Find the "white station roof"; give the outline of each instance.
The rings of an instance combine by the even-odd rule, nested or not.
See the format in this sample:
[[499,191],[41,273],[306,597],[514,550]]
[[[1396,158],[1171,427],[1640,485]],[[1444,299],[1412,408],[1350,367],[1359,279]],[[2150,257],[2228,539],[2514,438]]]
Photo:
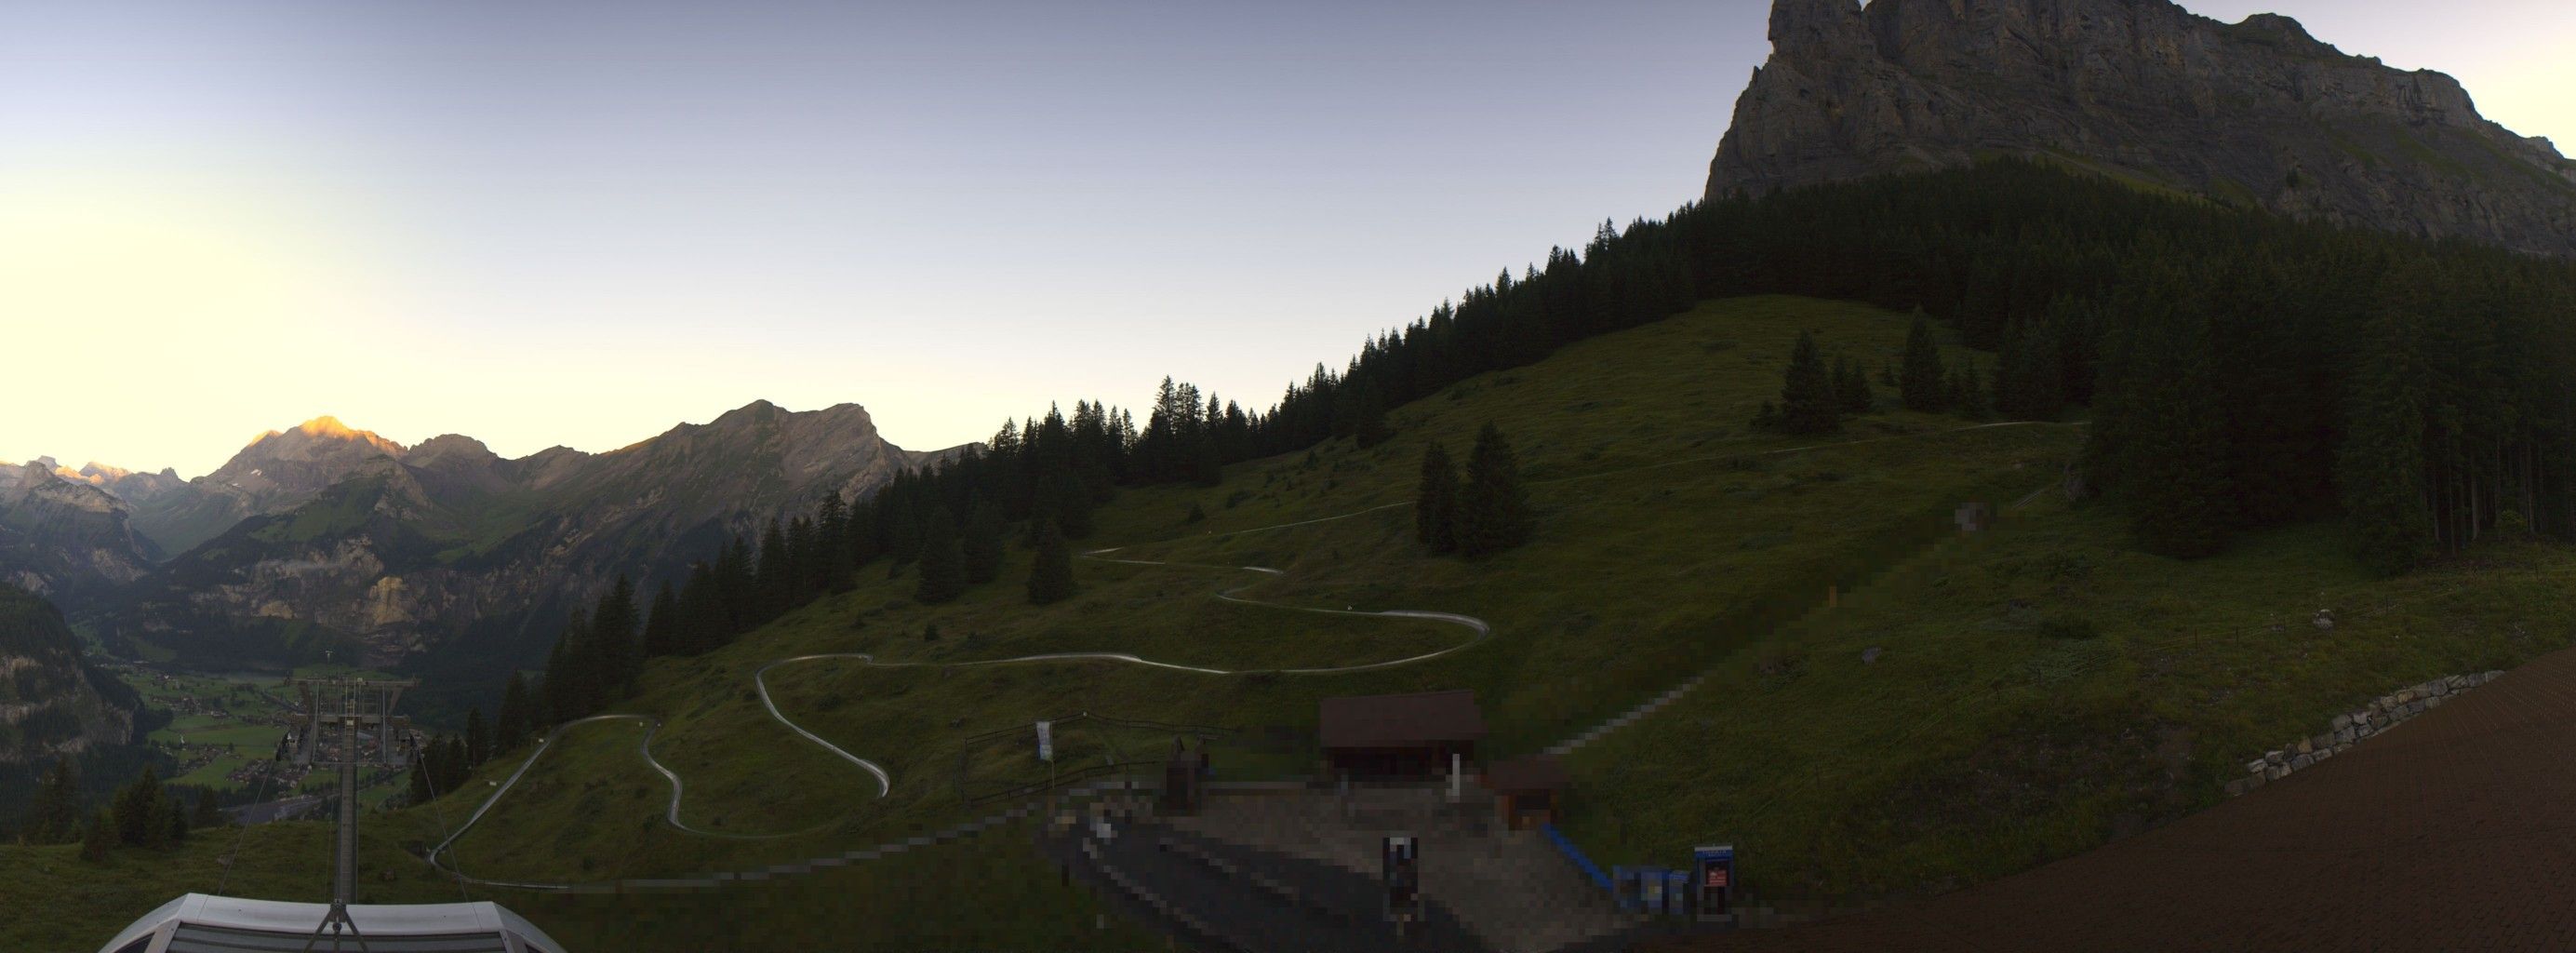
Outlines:
[[[144,916],[100,949],[100,953],[266,953],[302,951],[330,911],[327,904],[272,901],[190,893]],[[565,953],[564,948],[529,922],[497,904],[488,902],[400,905],[349,905],[349,916],[368,953]],[[361,946],[344,934],[337,949],[354,952]],[[313,950],[335,949],[326,933]]]

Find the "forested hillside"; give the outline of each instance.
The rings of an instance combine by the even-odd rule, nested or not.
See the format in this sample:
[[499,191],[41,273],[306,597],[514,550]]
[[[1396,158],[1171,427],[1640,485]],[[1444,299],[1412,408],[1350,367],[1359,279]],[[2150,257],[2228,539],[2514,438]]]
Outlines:
[[1384,412],[1477,374],[1527,365],[1572,342],[1652,321],[1705,299],[1783,292],[1923,312],[1951,326],[1970,347],[1995,353],[1991,392],[2015,418],[2052,419],[2070,405],[2090,405],[2094,425],[2084,458],[2085,484],[2130,517],[2139,544],[2162,555],[2209,556],[2245,530],[2322,517],[2344,518],[2355,553],[2385,573],[2497,531],[2576,535],[2576,264],[2298,222],[2035,163],[2002,159],[1972,169],[1882,179],[1689,205],[1660,221],[1603,226],[1585,250],[1552,249],[1543,265],[1503,273],[1401,329],[1371,340],[1339,371],[1322,366],[1261,413],[1167,380],[1139,430],[1130,412],[1089,401],[1004,427],[987,446],[894,481],[873,498],[771,529],[757,551],[744,539],[677,590],[662,646],[713,646],[831,587],[839,568],[988,546],[1005,524],[1052,522],[1077,541],[1090,535],[1090,511],[1124,486],[1213,481],[1222,466],[1349,436],[1365,446],[1385,438]]

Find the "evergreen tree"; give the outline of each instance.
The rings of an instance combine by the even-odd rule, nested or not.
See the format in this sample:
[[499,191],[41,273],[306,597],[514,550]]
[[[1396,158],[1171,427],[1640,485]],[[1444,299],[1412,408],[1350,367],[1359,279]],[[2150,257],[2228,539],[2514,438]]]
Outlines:
[[2006,326],[1996,372],[1994,407],[2006,416],[2019,419],[2054,420],[2064,408],[2060,344],[2044,320],[2014,320]]
[[228,825],[228,818],[220,808],[214,791],[209,788],[200,788],[198,792],[193,812],[189,822],[191,827],[202,830]]
[[1844,357],[1837,357],[1834,366],[1836,401],[1839,411],[1846,416],[1866,414],[1875,408],[1875,399],[1865,373],[1857,364]]
[[1802,331],[1793,348],[1784,383],[1779,419],[1779,429],[1792,434],[1814,434],[1830,432],[1839,427],[1841,415],[1840,396],[1836,393],[1831,373],[1811,332]]
[[924,541],[919,565],[920,575],[914,598],[921,603],[935,605],[953,601],[963,594],[965,586],[965,559],[953,518],[945,506],[934,505],[925,521]]
[[61,755],[45,772],[30,803],[22,825],[22,834],[30,844],[56,844],[70,841],[77,834],[81,816],[76,770],[70,757]]
[[486,761],[493,750],[491,735],[479,706],[469,708],[464,735],[465,761],[468,767],[478,766]]
[[899,505],[893,513],[887,554],[893,563],[889,578],[919,558],[923,542],[923,515],[913,506]]
[[1061,534],[1068,539],[1086,539],[1094,532],[1093,505],[1089,492],[1082,487],[1079,480],[1069,469],[1060,473],[1057,479],[1059,507],[1055,515]]
[[147,766],[141,776],[118,792],[112,806],[115,827],[118,841],[128,845],[158,849],[167,845],[169,831],[163,789],[153,768]]
[[997,579],[1000,573],[1005,552],[1003,538],[1003,520],[999,509],[991,503],[979,501],[972,507],[961,541],[965,581],[969,584],[982,584]]
[[508,677],[496,720],[493,741],[493,752],[513,750],[524,741],[533,727],[530,696],[525,680],[519,672],[513,671]]
[[781,520],[772,518],[763,533],[754,575],[757,605],[751,625],[755,626],[776,618],[792,606],[795,593],[801,581],[801,569],[794,564],[794,553]]
[[1937,412],[1948,407],[1950,394],[1940,352],[1928,317],[1918,311],[1909,330],[1899,388],[1906,408],[1921,412]]
[[586,613],[576,608],[569,616],[550,655],[542,683],[551,723],[560,723],[588,716],[596,711],[598,674],[595,670],[595,657],[589,649],[589,626]]
[[414,759],[409,772],[408,803],[414,806],[428,804],[433,798],[429,778],[428,749],[425,748],[422,754]]
[[1062,601],[1074,595],[1075,585],[1071,568],[1071,548],[1060,529],[1053,522],[1041,522],[1036,529],[1036,553],[1028,583],[1028,599],[1032,604],[1045,605]]
[[1387,423],[1384,402],[1374,384],[1364,380],[1352,388],[1352,420],[1350,433],[1359,449],[1372,448],[1384,442],[1393,435]]
[[1992,417],[1992,404],[1984,381],[1973,360],[1961,362],[1952,372],[1950,390],[1947,400],[1951,410],[1963,417],[1973,420],[1984,420]]
[[645,657],[656,657],[680,654],[682,648],[677,607],[678,597],[672,584],[666,579],[657,590],[643,628],[642,650]]
[[631,581],[621,573],[600,601],[591,619],[590,639],[598,670],[598,692],[591,710],[603,709],[608,702],[631,695],[641,668],[641,659],[637,644],[639,615]]
[[2360,359],[2350,385],[2350,424],[2338,461],[2337,488],[2345,508],[2347,531],[2355,557],[2372,570],[2388,576],[2403,572],[2420,561],[2432,542],[2433,517],[2422,476],[2426,469],[2426,379],[2431,376],[2418,355],[2422,337],[2414,316],[2402,308],[2390,308],[2375,318],[2362,337]]
[[1416,521],[1417,540],[1430,553],[1437,555],[1455,552],[1458,547],[1457,527],[1459,488],[1457,470],[1441,444],[1433,441],[1426,446],[1417,490]]
[[818,550],[814,566],[820,575],[813,588],[817,591],[839,593],[851,591],[855,586],[853,577],[856,567],[856,553],[848,543],[850,524],[847,505],[838,492],[828,494],[818,510],[815,526]]
[[2120,477],[2139,544],[2147,551],[2180,559],[2207,556],[2224,548],[2234,519],[2225,413],[2212,375],[2206,318],[2188,310],[2142,328],[2131,340],[2128,410],[2114,432],[2132,448],[2124,459],[2127,472]]
[[189,831],[188,812],[181,805],[174,792],[171,797],[166,797],[162,804],[162,818],[161,823],[165,833],[162,845],[166,848],[177,847],[184,842]]
[[1530,536],[1533,522],[1513,451],[1498,427],[1489,422],[1481,429],[1468,461],[1466,480],[1459,493],[1454,526],[1458,553],[1471,558],[1487,556],[1524,544]]
[[116,823],[109,809],[103,808],[98,811],[89,813],[82,824],[80,857],[84,860],[95,863],[105,861],[118,838]]

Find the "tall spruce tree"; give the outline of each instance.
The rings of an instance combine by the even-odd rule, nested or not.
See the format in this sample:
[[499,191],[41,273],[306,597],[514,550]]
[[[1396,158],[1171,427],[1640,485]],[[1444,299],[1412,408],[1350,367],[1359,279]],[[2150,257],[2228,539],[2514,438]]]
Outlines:
[[147,765],[142,774],[118,792],[113,803],[114,824],[119,842],[132,846],[160,849],[168,844],[169,829],[163,789],[153,768]]
[[547,705],[549,723],[559,723],[586,717],[596,711],[598,674],[595,656],[589,649],[589,627],[586,613],[576,608],[569,616],[549,657],[542,683]]
[[2142,549],[2175,558],[2194,558],[2219,552],[2227,544],[2234,517],[2225,411],[2213,376],[2207,318],[2188,305],[2166,320],[2144,324],[2130,340],[2128,414],[2119,424],[2120,436],[2131,444],[2119,484],[2125,489],[2133,528]]
[[1899,386],[1904,404],[1909,409],[1921,412],[1939,412],[1949,405],[1950,392],[1938,345],[1929,317],[1918,311],[1915,315],[1908,333]]
[[599,695],[593,710],[603,707],[610,701],[632,695],[641,669],[641,658],[637,643],[639,616],[632,582],[621,573],[602,597],[591,619],[590,639],[599,670]]
[[752,625],[762,624],[779,616],[792,606],[801,581],[802,569],[795,564],[795,555],[782,521],[772,518],[763,533],[754,576],[757,591],[757,608]]
[[77,834],[81,816],[76,768],[69,756],[59,756],[41,778],[21,826],[22,835],[32,844],[56,844],[68,842]]
[[1796,341],[1787,368],[1778,420],[1780,429],[1790,434],[1814,434],[1830,432],[1838,428],[1841,420],[1841,404],[1829,369],[1811,332],[1802,331]]
[[491,732],[478,705],[470,708],[465,727],[464,739],[465,761],[468,767],[478,766],[488,760],[493,748]]
[[818,575],[811,587],[815,592],[846,593],[855,587],[853,575],[856,568],[855,553],[848,541],[851,529],[847,504],[837,490],[826,496],[819,508],[814,524],[817,551],[813,567]]
[[641,639],[643,655],[647,657],[671,656],[681,652],[681,637],[678,627],[677,594],[670,581],[666,580],[658,588],[645,621]]
[[2369,569],[2387,576],[2403,572],[2419,562],[2432,544],[2433,513],[2425,500],[2427,381],[2431,376],[2421,355],[2423,333],[2412,310],[2401,306],[2383,309],[2361,336],[2357,366],[2349,386],[2349,428],[2338,456],[2337,489],[2344,506],[2347,532],[2354,555]]
[[1485,557],[1524,544],[1530,536],[1533,522],[1513,451],[1499,428],[1489,422],[1480,430],[1467,465],[1466,480],[1459,493],[1455,527],[1458,553],[1471,558]]
[[1428,552],[1437,555],[1455,552],[1458,547],[1457,521],[1460,490],[1456,468],[1443,447],[1436,440],[1426,446],[1418,485],[1416,507],[1416,539]]
[[921,603],[936,605],[953,601],[963,594],[966,585],[964,556],[954,520],[945,506],[933,505],[924,523],[925,527],[915,598]]
[[1071,567],[1071,548],[1060,529],[1053,522],[1040,522],[1036,529],[1036,553],[1027,587],[1029,603],[1040,605],[1052,604],[1069,598],[1076,592]]
[[998,507],[987,501],[978,501],[972,508],[961,539],[965,581],[971,585],[991,582],[999,577],[1005,553],[1003,519]]
[[1947,399],[1951,410],[1960,416],[1973,420],[1984,420],[1992,417],[1992,405],[1989,391],[1974,361],[1966,359],[1954,367],[1950,376],[1950,392]]
[[1068,468],[1059,472],[1056,478],[1057,492],[1059,506],[1054,515],[1062,535],[1068,539],[1085,539],[1092,535],[1094,529],[1092,496],[1089,491],[1084,488],[1078,476]]
[[433,797],[429,776],[427,748],[421,756],[414,759],[409,772],[407,794],[407,803],[413,806],[425,805],[431,801]]
[[1838,411],[1847,416],[1867,414],[1875,408],[1875,398],[1865,372],[1859,364],[1839,355],[1833,364]]
[[1994,408],[2007,417],[2034,420],[2053,420],[2062,412],[2064,403],[2060,344],[2045,319],[2015,319],[2006,325],[1994,382]]
[[94,863],[106,861],[112,848],[119,838],[116,825],[111,809],[103,807],[98,811],[90,812],[82,823],[80,857],[85,861]]
[[512,750],[525,740],[533,725],[530,696],[524,677],[514,670],[508,677],[495,721],[493,748],[495,752]]
[[193,811],[188,823],[192,828],[203,830],[228,825],[228,819],[219,806],[215,793],[212,788],[199,788]]

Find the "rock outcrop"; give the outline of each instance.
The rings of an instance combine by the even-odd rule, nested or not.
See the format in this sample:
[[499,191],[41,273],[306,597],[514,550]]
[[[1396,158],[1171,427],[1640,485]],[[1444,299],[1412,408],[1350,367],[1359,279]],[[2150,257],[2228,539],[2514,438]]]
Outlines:
[[2576,166],[2544,139],[2522,137],[2480,116],[2458,81],[2435,71],[2397,71],[2372,58],[2350,56],[2312,37],[2295,20],[2265,13],[2233,25],[2203,18],[2165,0],[1872,0],[1775,0],[1769,28],[1775,52],[1744,90],[1710,171],[1708,197],[1966,164],[1994,155],[2023,155],[2311,219],[2430,237],[2462,237],[2536,254],[2576,255]]
[[131,744],[143,702],[134,691],[84,659],[75,638],[53,606],[28,591],[0,583],[0,766],[31,764],[95,747]]

